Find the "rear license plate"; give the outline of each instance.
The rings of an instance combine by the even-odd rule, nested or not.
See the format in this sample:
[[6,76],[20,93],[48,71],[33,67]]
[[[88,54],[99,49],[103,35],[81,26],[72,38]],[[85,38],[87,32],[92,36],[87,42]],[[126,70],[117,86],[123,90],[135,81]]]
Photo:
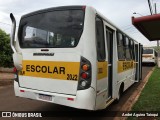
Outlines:
[[49,95],[39,94],[39,99],[47,101],[52,101],[52,96]]

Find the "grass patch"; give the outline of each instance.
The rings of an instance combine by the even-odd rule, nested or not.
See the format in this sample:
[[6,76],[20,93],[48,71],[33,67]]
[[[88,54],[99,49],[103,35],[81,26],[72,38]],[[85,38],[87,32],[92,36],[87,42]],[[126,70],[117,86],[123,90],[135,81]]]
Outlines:
[[[156,112],[160,111],[160,68],[156,67],[149,79],[147,83],[142,91],[140,96],[136,103],[133,106],[131,112],[138,111],[156,111]],[[128,120],[136,119],[137,118],[129,117]]]

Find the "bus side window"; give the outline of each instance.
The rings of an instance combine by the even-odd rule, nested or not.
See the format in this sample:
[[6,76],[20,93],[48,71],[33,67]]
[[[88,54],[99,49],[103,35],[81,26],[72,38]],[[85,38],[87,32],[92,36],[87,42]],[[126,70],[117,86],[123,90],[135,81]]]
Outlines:
[[103,21],[98,17],[96,17],[96,37],[97,41],[96,39],[97,43],[97,57],[98,61],[105,61],[106,57],[105,47],[104,34],[104,28]]
[[130,39],[130,51],[132,56],[132,60],[136,60],[135,59],[134,46],[134,43],[132,39]]
[[117,32],[117,44],[118,58],[120,60],[125,60],[125,56],[124,45],[123,35],[121,33]]
[[125,37],[125,50],[126,56],[126,60],[131,60],[131,55],[129,45],[129,41],[128,37]]

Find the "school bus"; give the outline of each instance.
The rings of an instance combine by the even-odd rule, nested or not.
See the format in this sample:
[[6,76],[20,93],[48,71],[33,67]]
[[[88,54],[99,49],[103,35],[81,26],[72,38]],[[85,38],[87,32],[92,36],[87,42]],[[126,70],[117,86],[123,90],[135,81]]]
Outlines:
[[64,6],[62,7],[57,7],[40,10],[22,16],[20,22],[16,40],[14,40],[16,22],[13,14],[10,14],[13,26],[11,36],[11,47],[15,53],[13,53],[14,69],[16,76],[14,82],[14,90],[16,96],[49,102],[81,109],[93,110],[104,109],[108,106],[115,100],[119,100],[123,92],[133,84],[141,79],[141,61],[142,45],[126,34],[93,8],[88,6]]
[[154,50],[154,48],[143,47],[142,61],[143,64],[151,64],[156,65],[157,63],[157,55],[158,57],[157,51]]

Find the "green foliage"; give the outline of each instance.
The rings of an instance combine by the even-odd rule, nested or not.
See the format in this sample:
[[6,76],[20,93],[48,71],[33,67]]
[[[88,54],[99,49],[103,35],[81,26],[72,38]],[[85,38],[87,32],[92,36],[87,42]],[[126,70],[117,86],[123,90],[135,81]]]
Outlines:
[[141,94],[138,100],[132,108],[133,111],[156,111],[160,110],[160,106],[157,105],[160,104],[160,93],[159,95],[160,89],[160,77],[159,72],[160,74],[160,68],[156,67],[154,71],[148,81],[147,84],[146,84],[144,89],[143,89]]
[[153,46],[149,48],[153,48],[157,51],[160,50],[160,45],[159,47],[155,46]]
[[[140,96],[137,101],[133,106],[131,112],[138,111],[145,111],[149,113],[149,111],[151,111],[157,113],[160,109],[160,68],[156,67],[148,81],[141,93]],[[128,120],[135,120],[138,118],[134,117],[129,117]],[[160,118],[155,118],[153,119],[160,120]]]
[[4,32],[1,28],[0,31],[0,67],[13,67],[12,53],[13,53],[10,46],[10,36]]

